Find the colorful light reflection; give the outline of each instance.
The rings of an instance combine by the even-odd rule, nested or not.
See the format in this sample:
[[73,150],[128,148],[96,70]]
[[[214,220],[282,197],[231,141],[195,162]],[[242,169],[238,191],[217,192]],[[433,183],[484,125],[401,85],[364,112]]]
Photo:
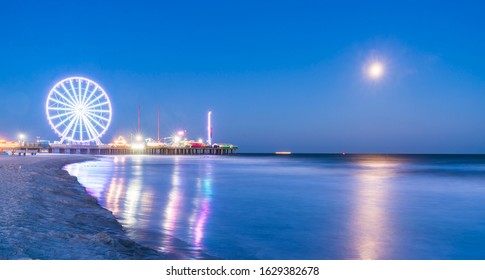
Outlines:
[[106,197],[107,208],[111,210],[115,216],[119,215],[121,210],[120,209],[119,204],[120,206],[120,197],[125,194],[124,193],[124,180],[123,178],[113,177],[109,186]]
[[160,249],[163,251],[170,250],[173,246],[173,238],[170,236],[173,235],[176,228],[177,223],[178,215],[182,201],[182,197],[180,189],[180,170],[179,162],[178,158],[175,158],[174,163],[171,179],[171,188],[170,192],[168,196],[168,202],[163,214],[163,220],[162,229],[166,232],[162,239],[162,245]]
[[195,207],[193,212],[189,220],[191,225],[190,228],[194,231],[191,235],[193,239],[194,246],[199,250],[203,248],[203,244],[202,241],[205,233],[205,229],[208,218],[210,214],[210,206],[213,189],[212,188],[212,178],[205,178],[202,180],[198,178],[197,187],[197,193],[195,198],[193,202]]
[[[140,210],[140,200],[143,187],[143,170],[140,164],[135,164],[133,167],[132,178],[133,179],[129,180],[127,185],[126,190],[124,205],[124,221],[128,226],[133,227],[137,224],[137,215]],[[141,160],[134,158],[134,162],[141,163]]]

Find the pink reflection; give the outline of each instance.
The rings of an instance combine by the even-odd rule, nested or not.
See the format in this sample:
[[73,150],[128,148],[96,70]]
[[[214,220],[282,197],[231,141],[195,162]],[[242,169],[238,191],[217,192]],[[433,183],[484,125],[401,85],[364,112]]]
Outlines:
[[114,173],[113,171],[112,176],[106,195],[106,205],[108,209],[112,210],[113,214],[116,216],[120,214],[122,210],[120,207],[120,199],[125,195],[124,192],[125,187],[124,184],[124,178],[116,176],[117,174],[116,169],[117,171],[120,165],[123,169],[125,165],[125,156],[113,156],[114,169]]
[[176,229],[176,225],[179,208],[179,207],[181,203],[181,197],[180,192],[178,186],[174,187],[173,187],[169,194],[169,201],[166,208],[164,212],[164,219],[163,228],[171,232],[175,230]]
[[197,249],[202,249],[203,246],[202,241],[204,236],[206,223],[210,213],[210,205],[212,193],[212,183],[210,178],[204,179],[202,185],[200,179],[198,180],[197,185],[197,194],[194,200],[194,204],[195,206],[194,211],[190,219],[191,224],[190,228],[192,228],[193,232],[194,244]]
[[113,214],[116,216],[121,213],[120,212],[120,197],[122,196],[124,188],[124,178],[113,177],[107,191],[106,200],[107,208],[112,210]]

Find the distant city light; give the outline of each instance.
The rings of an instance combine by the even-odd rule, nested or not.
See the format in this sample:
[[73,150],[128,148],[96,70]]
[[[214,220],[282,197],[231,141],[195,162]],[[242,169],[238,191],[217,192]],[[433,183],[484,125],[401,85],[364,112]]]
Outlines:
[[384,68],[382,64],[378,62],[373,62],[368,69],[368,73],[369,75],[372,79],[376,79],[380,78],[383,74],[384,72]]

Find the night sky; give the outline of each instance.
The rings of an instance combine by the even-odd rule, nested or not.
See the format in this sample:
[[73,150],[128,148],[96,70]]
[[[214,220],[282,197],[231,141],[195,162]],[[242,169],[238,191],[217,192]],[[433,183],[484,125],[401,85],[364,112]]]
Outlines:
[[[270,152],[286,150],[296,152],[337,153],[485,153],[485,4],[473,3],[422,2],[362,1],[341,3],[316,1],[185,1],[50,1],[0,1],[0,137],[15,140],[21,131],[32,141],[39,135],[42,139],[59,140],[48,124],[45,114],[45,100],[50,89],[55,83],[68,76],[83,76],[98,82],[109,94],[113,107],[113,121],[102,141],[106,143],[121,134],[127,136],[137,131],[137,106],[141,106],[143,136],[157,138],[157,106],[161,111],[161,133],[166,137],[179,129],[186,129],[193,140],[205,136],[207,110],[213,110],[214,142],[238,144],[241,152]],[[365,70],[373,60],[382,63],[385,72],[380,79],[370,79]]]

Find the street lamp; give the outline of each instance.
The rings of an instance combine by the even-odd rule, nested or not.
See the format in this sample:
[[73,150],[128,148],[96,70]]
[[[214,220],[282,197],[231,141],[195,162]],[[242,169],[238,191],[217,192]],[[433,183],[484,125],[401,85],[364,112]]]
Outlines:
[[19,134],[18,138],[19,136],[19,145],[24,145],[24,143],[25,135],[23,134]]

